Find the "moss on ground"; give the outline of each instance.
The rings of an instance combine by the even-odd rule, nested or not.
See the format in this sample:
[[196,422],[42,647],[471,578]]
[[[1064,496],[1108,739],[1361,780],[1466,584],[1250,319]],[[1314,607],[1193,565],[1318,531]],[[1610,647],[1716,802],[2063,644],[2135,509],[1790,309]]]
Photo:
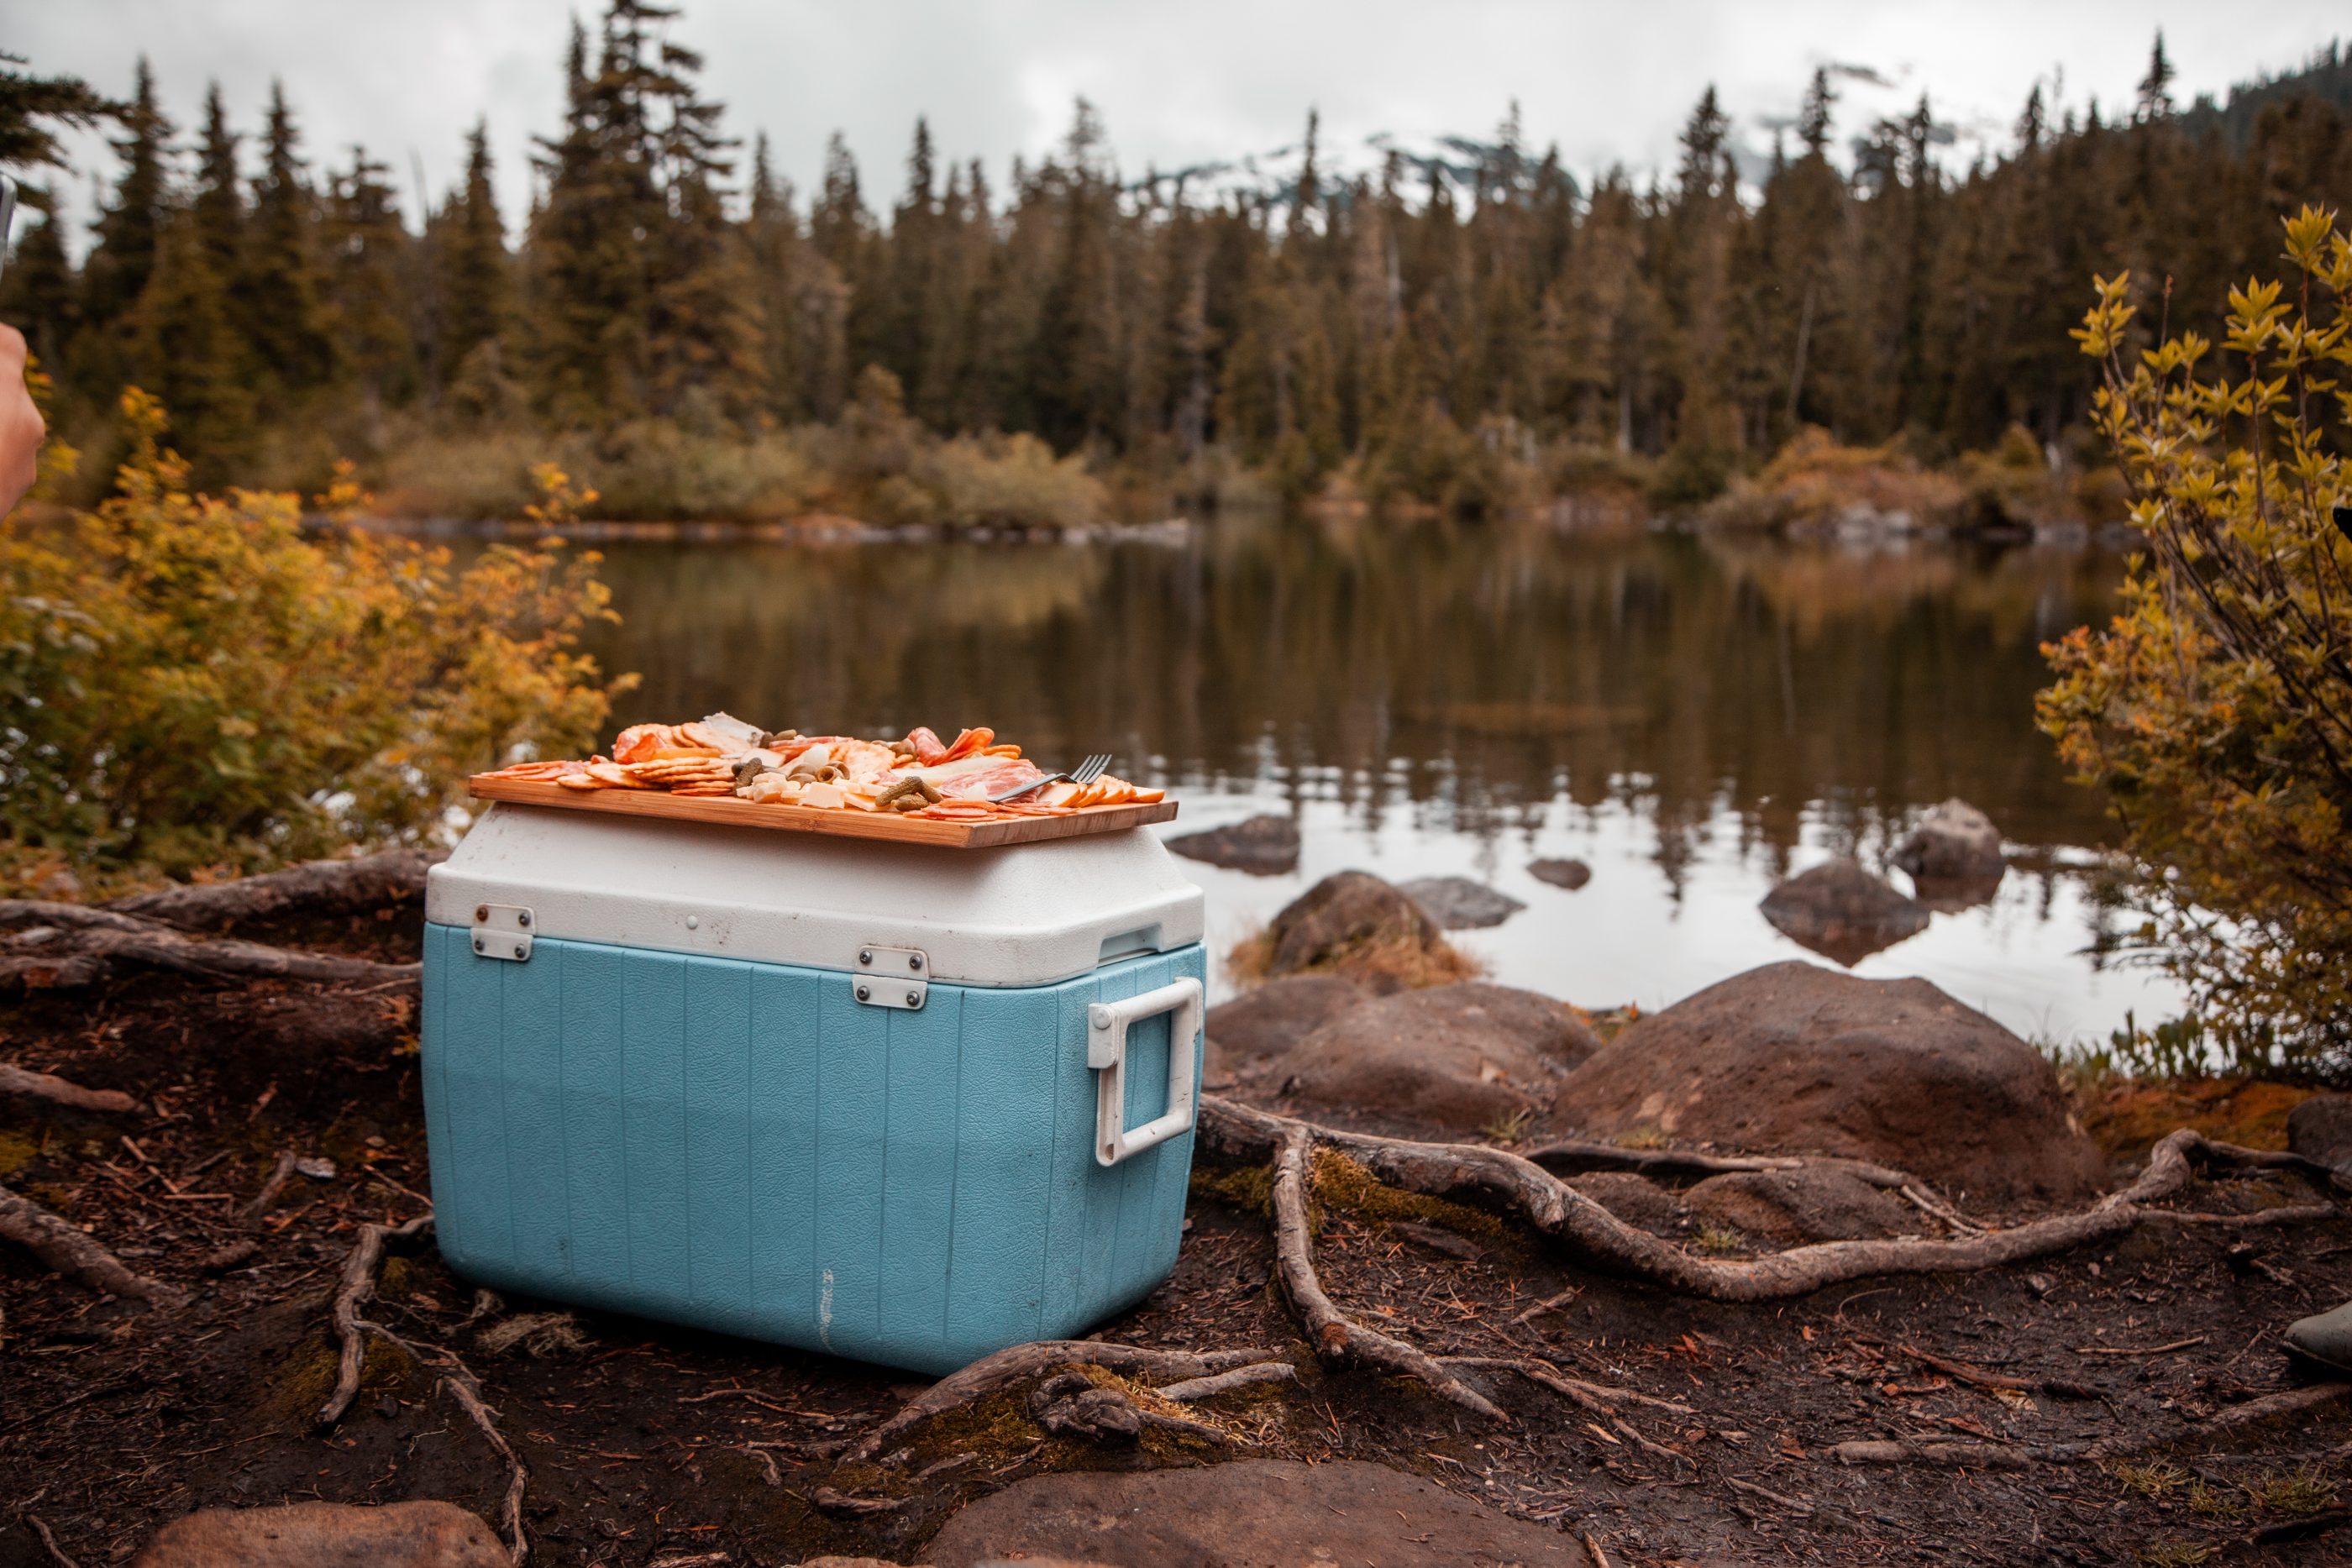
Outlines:
[[[340,1366],[340,1347],[323,1336],[314,1336],[299,1346],[288,1360],[286,1372],[268,1391],[261,1413],[269,1425],[305,1430],[334,1388]],[[365,1338],[365,1351],[356,1404],[373,1395],[414,1395],[422,1382],[423,1367],[407,1351],[373,1333]]]
[[1271,1216],[1272,1171],[1268,1166],[1252,1166],[1213,1170],[1195,1165],[1189,1182],[1192,1197],[1213,1200],[1263,1218]]
[[1335,1151],[1322,1147],[1314,1152],[1310,1178],[1310,1197],[1318,1207],[1375,1221],[1401,1220],[1435,1225],[1476,1238],[1491,1245],[1524,1248],[1526,1236],[1498,1218],[1480,1210],[1383,1185],[1366,1166]]

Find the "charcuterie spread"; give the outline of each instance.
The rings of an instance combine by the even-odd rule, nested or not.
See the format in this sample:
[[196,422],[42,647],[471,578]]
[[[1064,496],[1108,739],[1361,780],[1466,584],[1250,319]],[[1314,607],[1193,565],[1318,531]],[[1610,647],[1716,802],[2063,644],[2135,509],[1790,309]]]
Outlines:
[[766,730],[721,712],[684,725],[639,724],[621,731],[608,758],[522,763],[477,778],[549,784],[583,794],[606,790],[661,791],[677,797],[730,798],[749,803],[904,816],[918,821],[971,823],[1071,815],[1098,807],[1155,804],[1166,794],[1105,775],[1087,783],[1054,780],[1013,744],[999,743],[990,727],[964,727],[951,743],[921,726],[894,740]]

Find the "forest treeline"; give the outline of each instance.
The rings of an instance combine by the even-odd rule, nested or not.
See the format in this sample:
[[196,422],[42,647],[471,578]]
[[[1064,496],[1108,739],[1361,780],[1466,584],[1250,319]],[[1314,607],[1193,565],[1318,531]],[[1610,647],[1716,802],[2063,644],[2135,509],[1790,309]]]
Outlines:
[[1004,183],[942,154],[919,120],[894,194],[875,191],[837,135],[805,200],[775,172],[765,137],[737,141],[659,5],[615,0],[592,30],[575,21],[564,58],[566,115],[535,143],[532,208],[514,246],[495,205],[486,131],[472,131],[465,177],[415,233],[404,226],[385,167],[360,149],[314,161],[282,88],[248,136],[214,89],[196,127],[167,120],[143,61],[131,101],[114,106],[116,169],[79,266],[53,220],[23,232],[0,301],[58,377],[64,429],[98,429],[126,383],[155,392],[203,479],[314,484],[338,452],[382,467],[407,449],[495,455],[558,436],[593,453],[659,440],[742,447],[816,425],[853,434],[818,450],[835,465],[873,464],[893,439],[1030,440],[1028,467],[1046,476],[1081,465],[1179,487],[1211,464],[1256,473],[1293,497],[1327,487],[1475,508],[1499,500],[1506,466],[1556,488],[1627,475],[1666,505],[1701,500],[1812,425],[1852,445],[1896,442],[1926,462],[2025,434],[2047,454],[2083,442],[2094,372],[2069,338],[2094,275],[2126,268],[2178,301],[2169,326],[2199,328],[2231,283],[2275,260],[2279,213],[2352,191],[2352,60],[2333,46],[2297,74],[2238,90],[2227,105],[2177,106],[2160,38],[2134,102],[2053,113],[2037,86],[2005,156],[1948,172],[1929,101],[1899,119],[1845,124],[1829,75],[1817,74],[1759,182],[1741,185],[1727,118],[1710,89],[1687,117],[1675,168],[1641,182],[1616,169],[1588,180],[1523,141],[1515,108],[1467,172],[1392,157],[1378,173],[1339,180],[1319,168],[1311,114],[1303,170],[1280,191],[1200,199],[1183,179],[1121,172],[1097,110],[1080,101],[1065,141]]

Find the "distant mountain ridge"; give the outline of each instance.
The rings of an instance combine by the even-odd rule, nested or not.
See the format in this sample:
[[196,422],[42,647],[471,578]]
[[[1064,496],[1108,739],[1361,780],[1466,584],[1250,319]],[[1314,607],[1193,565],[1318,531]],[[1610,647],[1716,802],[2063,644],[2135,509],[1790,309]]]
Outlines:
[[2301,68],[2232,87],[2227,104],[2217,108],[2209,95],[2200,95],[2182,118],[2192,133],[2217,126],[2232,151],[2242,151],[2251,141],[2256,120],[2265,108],[2305,97],[2315,98],[2352,113],[2352,54],[2337,39],[2317,53]]
[[[1378,184],[1392,155],[1407,193],[1419,197],[1441,178],[1457,193],[1475,193],[1480,169],[1493,166],[1505,151],[1499,135],[1478,137],[1457,134],[1410,137],[1382,131],[1352,141],[1320,141],[1315,150],[1317,183],[1328,193],[1363,179]],[[2225,103],[2201,94],[2181,115],[2181,124],[2194,136],[2218,131],[2233,152],[2243,151],[2264,108],[2311,96],[2352,113],[2352,51],[2333,40],[2300,67],[2232,86]],[[1307,143],[1301,141],[1229,159],[1200,162],[1171,171],[1150,171],[1127,183],[1130,193],[1181,197],[1192,205],[1224,205],[1235,198],[1280,207],[1295,202],[1306,163]],[[2007,150],[2008,131],[1982,125],[1963,127],[1938,123],[1934,140],[1940,146],[1990,153]],[[1735,142],[1731,148],[1744,183],[1758,186],[1771,168],[1770,143]],[[1867,68],[1846,64],[1832,67],[1832,75],[1846,87],[1902,93],[1909,85]],[[1749,117],[1747,128],[1769,133],[1783,131],[1793,121],[1788,114],[1762,113]],[[1544,152],[1523,148],[1520,154],[1530,172],[1542,162]],[[1580,192],[1583,183],[1570,172],[1569,184]]]

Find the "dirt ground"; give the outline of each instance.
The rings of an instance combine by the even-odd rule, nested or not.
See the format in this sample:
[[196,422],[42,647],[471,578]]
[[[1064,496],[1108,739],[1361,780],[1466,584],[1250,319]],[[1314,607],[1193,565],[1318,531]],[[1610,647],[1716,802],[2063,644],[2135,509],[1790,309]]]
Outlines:
[[[596,1312],[497,1353],[482,1334],[550,1303],[484,1298],[421,1246],[387,1263],[378,1312],[397,1333],[464,1356],[530,1474],[525,1512],[536,1563],[639,1565],[719,1552],[760,1565],[854,1551],[913,1563],[949,1513],[973,1498],[1045,1470],[1265,1458],[1376,1459],[1600,1543],[1612,1563],[2321,1563],[2352,1559],[2352,1400],[2223,1437],[2199,1432],[2213,1412],[2308,1382],[2275,1343],[2287,1321],[2352,1297],[2352,1219],[2252,1228],[2146,1225],[2116,1244],[1968,1276],[1860,1281],[1779,1307],[1719,1306],[1564,1269],[1508,1226],[1468,1211],[1330,1201],[1316,1249],[1324,1282],[1343,1311],[1435,1354],[1543,1357],[1569,1375],[1678,1402],[1688,1415],[1637,1406],[1618,1427],[1515,1375],[1485,1380],[1513,1422],[1496,1426],[1395,1378],[1318,1368],[1276,1291],[1262,1180],[1203,1168],[1175,1277],[1102,1337],[1192,1349],[1266,1345],[1298,1363],[1302,1383],[1192,1407],[1232,1442],[1154,1435],[1126,1452],[1044,1436],[1012,1393],[919,1430],[898,1467],[844,1464],[841,1450],[920,1387],[904,1374]],[[201,1506],[447,1497],[497,1521],[507,1472],[430,1365],[379,1345],[352,1412],[328,1431],[310,1420],[334,1376],[328,1301],[358,1224],[404,1220],[428,1207],[410,993],[267,983],[226,987],[144,974],[99,990],[0,1000],[0,1059],[141,1097],[151,1113],[107,1116],[0,1094],[0,1180],[83,1225],[135,1267],[191,1292],[184,1306],[156,1311],[92,1296],[0,1245],[0,1568],[55,1568],[34,1521],[81,1568],[125,1561],[162,1522]],[[1964,1437],[2037,1448],[2122,1436],[2164,1440],[2132,1461],[2029,1460],[2021,1469],[1843,1466],[1822,1451],[1847,1439]],[[390,959],[413,957],[415,911],[240,935]],[[2309,1196],[2282,1178],[2199,1186],[2193,1207],[2230,1212]],[[285,1149],[333,1161],[333,1175],[298,1175],[257,1222],[240,1217]],[[1981,1387],[1913,1354],[2069,1387],[2066,1393]],[[204,1262],[250,1239],[253,1256],[209,1274]],[[1517,1322],[1529,1304],[1574,1290],[1556,1309]]]

